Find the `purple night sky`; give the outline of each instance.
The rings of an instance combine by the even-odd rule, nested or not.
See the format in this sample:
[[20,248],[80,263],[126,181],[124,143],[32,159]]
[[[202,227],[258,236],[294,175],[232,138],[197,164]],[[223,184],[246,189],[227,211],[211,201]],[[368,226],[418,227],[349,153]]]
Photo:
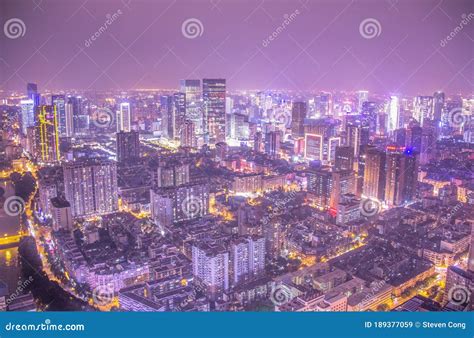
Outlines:
[[[226,77],[228,89],[285,89],[301,91],[366,89],[381,93],[430,94],[439,89],[449,93],[472,94],[474,19],[468,20],[474,6],[471,0],[364,0],[358,1],[336,0],[285,1],[199,0],[180,1],[158,0],[89,1],[79,0],[2,0],[0,4],[0,89],[25,91],[26,82],[37,82],[40,90],[80,89],[87,90],[154,88],[177,88],[180,78]],[[8,19],[20,18],[27,28],[24,36],[9,39],[3,30]],[[362,36],[359,30],[360,22],[369,18],[377,20],[382,28],[379,35],[369,39]],[[202,35],[190,39],[182,34],[182,23],[189,18],[199,19],[203,27]],[[86,48],[85,42],[106,22],[107,16],[122,11],[106,30]],[[293,14],[293,20],[265,47],[262,43],[284,22],[284,16]],[[439,44],[461,23],[463,14],[467,15],[467,23],[444,47]]]

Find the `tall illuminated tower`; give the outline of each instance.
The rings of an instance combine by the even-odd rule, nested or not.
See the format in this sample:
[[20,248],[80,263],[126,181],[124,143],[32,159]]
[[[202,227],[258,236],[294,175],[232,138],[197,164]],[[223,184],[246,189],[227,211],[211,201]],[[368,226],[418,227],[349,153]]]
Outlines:
[[387,130],[388,132],[392,132],[400,127],[400,107],[399,98],[396,96],[391,96],[390,99],[389,107],[388,122],[388,126]]
[[117,132],[123,131],[126,132],[130,132],[131,130],[131,116],[130,103],[126,102],[122,102],[119,107],[119,111],[117,113]]
[[37,110],[37,125],[36,123],[37,133],[36,131],[38,145],[37,149],[39,153],[37,156],[42,163],[50,163],[59,162],[60,158],[59,143],[59,139],[58,118],[56,106],[50,105],[40,105]]
[[359,114],[362,112],[363,104],[366,102],[368,102],[368,95],[369,95],[368,91],[363,90],[359,90],[361,91],[358,91],[358,98],[357,96],[358,102],[358,112]]
[[201,81],[196,79],[188,79],[186,80],[180,80],[180,92],[184,95],[185,111],[185,118],[193,123],[195,127],[195,131],[196,135],[200,135],[204,134],[205,130],[205,121],[202,107],[201,94],[202,96]]
[[203,100],[205,115],[207,119],[207,130],[209,144],[214,144],[226,141],[225,129],[226,121],[226,113],[225,109],[226,103],[226,79],[203,79]]
[[293,102],[292,107],[292,113],[291,128],[293,137],[304,137],[304,121],[307,115],[307,107],[306,102]]
[[66,100],[64,95],[52,95],[52,103],[56,108],[56,109],[58,116],[58,120],[59,132],[60,136],[67,136],[67,125],[66,104]]
[[27,130],[29,127],[33,127],[35,123],[35,105],[33,100],[31,99],[27,99],[29,100],[22,100],[20,101],[21,111],[21,128],[23,135],[27,135]]

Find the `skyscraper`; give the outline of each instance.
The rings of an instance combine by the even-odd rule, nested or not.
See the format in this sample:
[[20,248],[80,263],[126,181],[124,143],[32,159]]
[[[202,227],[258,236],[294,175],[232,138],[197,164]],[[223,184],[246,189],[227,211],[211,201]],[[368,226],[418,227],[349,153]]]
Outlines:
[[361,146],[369,144],[370,139],[369,138],[370,134],[369,125],[358,122],[356,123],[347,124],[346,129],[346,135],[347,145],[352,147],[354,154],[354,158],[358,158],[360,151]]
[[445,104],[445,96],[444,92],[438,91],[433,94],[433,119],[438,122],[440,122],[442,117]]
[[423,128],[425,124],[425,120],[432,120],[433,118],[434,110],[433,101],[433,97],[431,96],[417,96],[414,100],[414,118],[420,123]]
[[368,102],[368,98],[369,92],[364,90],[360,90],[359,92],[358,90],[358,109],[357,113],[361,114],[363,106],[365,102]]
[[182,93],[184,101],[184,108],[185,110],[183,116],[188,120],[192,121],[195,127],[195,131],[196,135],[203,135],[205,131],[205,126],[206,122],[204,116],[202,105],[201,83],[200,80],[194,79],[189,79],[185,80],[180,80],[180,92]]
[[117,176],[116,164],[112,161],[99,159],[92,159],[88,160],[80,160],[63,164],[65,195],[66,199],[71,205],[72,213],[73,217],[79,217],[95,215],[100,215],[114,212],[118,210],[118,199]]
[[279,131],[270,131],[265,134],[265,153],[269,155],[274,158],[280,157],[279,156],[280,148],[281,136],[281,132]]
[[118,162],[125,162],[131,160],[136,159],[140,157],[140,147],[139,134],[137,131],[123,132],[123,131],[116,134],[117,158]]
[[37,131],[36,135],[38,144],[37,149],[40,153],[36,155],[40,161],[44,163],[49,163],[58,162],[60,159],[59,142],[58,119],[56,108],[56,106],[46,105],[42,105],[37,108],[37,126],[36,124]]
[[389,107],[388,120],[388,126],[387,130],[388,132],[392,132],[395,130],[400,128],[400,109],[399,98],[396,96],[391,96],[390,99]]
[[385,185],[386,181],[385,174],[385,168],[386,156],[385,152],[379,150],[375,148],[371,147],[366,150],[365,157],[365,165],[363,185],[363,193],[365,197],[378,200],[383,201],[385,194]]
[[181,128],[180,129],[180,145],[183,147],[196,147],[197,145],[195,133],[194,123],[193,122],[189,120],[185,120],[182,124]]
[[40,94],[38,93],[37,84],[33,83],[28,83],[27,86],[27,96],[29,100],[33,100],[34,107],[35,109],[34,109],[36,112],[36,109],[40,104]]
[[293,102],[292,107],[292,113],[291,128],[293,137],[304,137],[304,121],[307,115],[307,107],[306,102]]
[[175,138],[175,132],[176,124],[174,112],[174,103],[173,96],[168,95],[160,96],[160,108],[162,120],[162,132],[163,136],[171,140]]
[[65,95],[52,95],[52,103],[56,108],[57,113],[58,117],[58,127],[60,136],[67,136],[67,125],[66,104],[66,100]]
[[33,100],[31,99],[27,99],[29,100],[22,100],[20,101],[21,111],[21,128],[23,135],[27,135],[27,130],[29,127],[33,127],[35,124],[35,105]]
[[404,203],[412,201],[415,196],[416,192],[418,169],[418,161],[416,153],[413,153],[410,149],[406,149],[393,152],[389,152],[386,157],[386,172],[385,195],[385,202],[390,206],[398,206]]
[[338,170],[353,170],[354,162],[354,151],[352,147],[350,146],[337,146],[335,152],[335,169]]
[[207,126],[206,130],[208,135],[209,144],[214,144],[226,141],[225,129],[226,123],[226,113],[225,109],[226,97],[226,83],[225,79],[203,79],[203,100],[205,115],[207,119]]
[[129,132],[131,131],[131,116],[130,103],[128,102],[122,102],[119,107],[119,111],[117,113],[117,131],[120,132],[120,131]]

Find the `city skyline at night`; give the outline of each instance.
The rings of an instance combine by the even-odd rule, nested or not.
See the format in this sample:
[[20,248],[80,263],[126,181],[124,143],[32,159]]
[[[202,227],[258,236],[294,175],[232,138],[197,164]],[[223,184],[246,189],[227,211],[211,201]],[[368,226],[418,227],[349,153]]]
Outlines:
[[[470,312],[474,310],[474,161],[473,13],[472,1],[353,1],[133,1],[4,1],[0,5],[0,120],[0,312],[250,312],[342,312],[346,313]],[[416,320],[403,322],[409,329],[426,328]],[[365,329],[382,324],[365,321]]]

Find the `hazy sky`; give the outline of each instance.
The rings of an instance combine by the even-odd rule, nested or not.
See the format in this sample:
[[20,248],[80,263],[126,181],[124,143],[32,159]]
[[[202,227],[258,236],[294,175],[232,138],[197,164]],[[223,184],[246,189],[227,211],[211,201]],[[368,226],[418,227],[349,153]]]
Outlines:
[[[28,81],[39,83],[39,89],[92,89],[177,88],[180,78],[226,77],[229,89],[289,89],[298,91],[367,89],[381,93],[429,94],[438,89],[451,93],[473,93],[474,2],[469,0],[317,0],[297,1],[194,0],[184,1],[154,0],[0,0],[0,89],[24,90]],[[183,30],[183,23],[190,18],[189,31]],[[451,32],[454,37],[441,43]],[[95,34],[97,39],[86,42]]]

